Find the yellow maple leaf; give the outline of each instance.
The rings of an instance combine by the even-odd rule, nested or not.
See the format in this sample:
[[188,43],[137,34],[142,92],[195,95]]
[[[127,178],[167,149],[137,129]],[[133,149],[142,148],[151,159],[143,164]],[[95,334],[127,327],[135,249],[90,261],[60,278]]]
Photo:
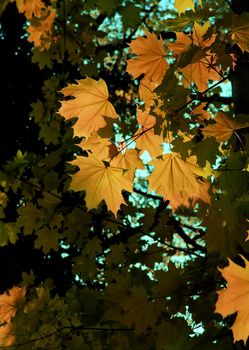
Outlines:
[[123,155],[120,151],[111,161],[111,166],[120,168],[124,169],[128,169],[127,170],[124,174],[124,176],[126,176],[132,181],[133,181],[136,168],[137,169],[142,169],[144,168],[143,163],[139,157],[138,156],[137,150],[133,149],[127,149]]
[[203,122],[203,120],[207,120],[210,119],[210,113],[206,110],[204,109],[206,105],[206,103],[202,103],[197,106],[191,111],[191,115],[194,116],[195,119],[200,122]]
[[42,17],[32,22],[26,29],[29,34],[28,41],[35,44],[34,45],[35,47],[39,47],[40,51],[43,51],[48,49],[51,45],[53,40],[52,36],[53,32],[54,21],[56,16],[56,11],[50,6],[48,6],[45,13],[44,12],[43,17]]
[[65,97],[71,96],[75,98],[73,99],[65,101],[61,101],[61,107],[58,112],[66,119],[69,119],[73,117],[79,117],[76,123],[73,127],[75,135],[89,137],[92,133],[105,126],[106,123],[103,117],[105,116],[113,118],[117,118],[117,115],[113,106],[108,99],[109,96],[107,86],[103,79],[95,80],[88,77],[84,79],[76,80],[77,84],[70,84],[61,90],[61,91]]
[[244,14],[237,16],[233,15],[232,28],[232,33],[231,37],[234,42],[237,43],[240,48],[243,52],[245,51],[249,52],[249,27],[248,18],[246,14]]
[[162,148],[161,144],[164,142],[163,137],[154,133],[153,126],[154,126],[156,122],[156,118],[153,116],[149,114],[149,110],[141,111],[143,110],[138,109],[137,112],[137,118],[138,122],[141,126],[142,127],[138,129],[134,135],[134,140],[135,138],[137,148],[142,151],[148,151],[152,157],[155,157],[161,154],[162,154]]
[[215,40],[216,35],[214,34],[209,38],[204,39],[204,35],[205,35],[210,26],[210,22],[208,21],[206,21],[203,25],[197,24],[199,23],[194,23],[193,30],[193,34],[192,36],[194,45],[199,46],[202,48],[205,48],[210,46]]
[[0,346],[6,347],[10,346],[14,344],[16,339],[14,326],[12,322],[9,322],[5,324],[0,326]]
[[238,312],[234,323],[231,328],[233,333],[234,341],[244,340],[245,345],[249,334],[249,261],[242,257],[245,263],[245,267],[240,266],[228,259],[230,265],[220,270],[224,279],[227,281],[227,288],[224,289],[218,292],[218,299],[216,303],[216,307],[215,312],[219,313],[224,318],[233,313]]
[[150,107],[154,104],[154,100],[157,99],[157,95],[153,92],[154,90],[158,85],[147,77],[145,76],[140,82],[138,91],[140,99],[144,101],[145,102],[145,106],[146,108]]
[[18,308],[18,304],[24,299],[26,293],[26,289],[22,287],[13,287],[13,288],[3,294],[0,295],[0,319],[1,321],[10,322],[12,317],[14,317],[16,313]]
[[236,130],[243,128],[245,128],[249,126],[249,122],[245,123],[241,123],[234,119],[229,118],[224,112],[218,112],[215,118],[215,124],[209,125],[201,130],[205,138],[213,136],[214,137],[220,142],[224,142],[228,140]]
[[[218,80],[218,82],[221,78],[217,70],[218,70],[217,66],[215,67],[216,57],[212,54],[207,54],[207,55],[196,62],[188,65],[180,70],[182,72],[183,76],[183,85],[187,87],[192,83],[195,83],[199,91],[202,92],[207,89],[208,85],[208,80]],[[213,67],[217,68],[214,71]]]
[[165,58],[166,51],[164,50],[162,38],[159,41],[154,33],[145,32],[147,38],[140,36],[136,39],[131,42],[130,45],[132,52],[137,55],[137,57],[127,60],[127,72],[131,74],[135,78],[143,74],[157,84],[161,83],[167,69],[168,69],[169,65]]
[[83,140],[79,145],[82,149],[87,151],[89,153],[95,154],[93,155],[99,159],[106,160],[110,159],[109,158],[109,147],[111,146],[111,142],[106,138],[101,138],[95,131],[87,140]]
[[[220,80],[221,78],[219,73],[219,69],[216,64],[216,57],[208,51],[200,58],[200,52],[197,52],[192,59],[192,63],[180,69],[180,70],[183,75],[183,85],[187,87],[192,83],[195,83],[199,91],[203,91],[207,89],[208,85],[208,80]],[[211,45],[215,39],[215,33],[211,37],[204,40],[204,36],[210,26],[210,22],[206,21],[203,26],[195,23],[193,27],[193,33],[191,38],[183,33],[177,33],[177,39],[174,43],[169,43],[168,46],[174,53],[176,55],[180,54],[188,50],[188,49],[192,41],[195,46],[199,46],[200,48],[204,49]]]
[[42,16],[43,15],[43,11],[46,6],[43,1],[39,0],[16,0],[16,2],[17,8],[20,13],[24,13],[27,19],[31,19],[33,16],[38,17]]
[[132,193],[133,185],[133,181],[127,178],[129,177],[125,176],[125,169],[119,167],[113,166],[109,163],[101,161],[92,155],[88,157],[77,157],[77,159],[71,162],[74,165],[78,166],[80,170],[75,174],[72,177],[71,189],[78,191],[86,191],[85,199],[88,209],[97,208],[102,200],[106,202],[108,209],[116,215],[122,203],[126,204],[122,195],[122,189]]
[[176,40],[173,42],[171,42],[167,43],[167,47],[172,51],[173,51],[175,55],[178,55],[188,50],[192,42],[191,38],[187,35],[181,32],[176,32]]
[[194,1],[192,0],[175,0],[175,4],[174,5],[177,10],[178,10],[179,14],[184,12],[188,9],[190,9],[194,10]]
[[149,191],[155,191],[166,199],[170,200],[170,204],[173,210],[182,205],[190,208],[190,199],[196,201],[199,199],[209,203],[209,199],[207,183],[198,181],[197,175],[201,174],[201,169],[196,164],[196,158],[192,156],[183,161],[179,154],[174,152],[172,153],[163,155],[163,159],[154,159],[151,163],[154,167],[152,174],[148,177],[149,183]]

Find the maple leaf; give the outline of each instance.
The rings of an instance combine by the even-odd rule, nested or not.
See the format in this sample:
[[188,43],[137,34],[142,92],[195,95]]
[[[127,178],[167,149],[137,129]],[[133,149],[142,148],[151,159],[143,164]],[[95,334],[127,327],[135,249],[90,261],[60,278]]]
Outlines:
[[195,108],[191,111],[191,115],[199,122],[203,122],[203,120],[206,120],[210,119],[210,114],[207,110],[203,109],[206,107],[206,103],[200,103],[198,106],[194,107]]
[[216,307],[215,312],[219,313],[224,318],[233,313],[238,312],[234,323],[231,328],[233,333],[234,341],[243,340],[245,344],[249,334],[249,261],[242,257],[245,263],[245,267],[239,266],[229,259],[229,265],[223,269],[219,269],[222,274],[223,278],[227,281],[227,288],[224,289],[218,292],[218,299],[216,303]]
[[57,231],[49,230],[49,228],[47,227],[42,227],[37,233],[37,238],[35,241],[35,248],[38,249],[42,247],[43,252],[46,254],[48,254],[51,249],[54,249],[56,251],[58,251],[59,247],[59,243],[60,235]]
[[210,46],[215,40],[216,35],[214,34],[209,38],[204,38],[205,35],[210,26],[210,22],[208,21],[206,21],[203,25],[197,24],[199,23],[194,23],[193,29],[193,33],[192,37],[194,45],[200,46],[201,48],[205,48]]
[[43,17],[38,20],[37,20],[30,25],[26,29],[29,34],[28,42],[33,42],[35,47],[39,47],[40,51],[42,51],[46,50],[51,46],[52,40],[52,35],[55,17],[56,17],[56,11],[50,6],[48,6],[45,13],[44,12]]
[[185,67],[180,69],[183,75],[183,85],[187,87],[188,86],[192,83],[195,83],[199,91],[203,92],[203,91],[207,89],[208,85],[208,80],[216,80],[220,81],[221,77],[217,71],[217,66],[215,66],[216,59],[214,54],[207,54],[202,58],[196,62],[190,64]]
[[208,126],[202,129],[202,132],[205,138],[213,136],[214,137],[220,142],[224,142],[228,140],[236,130],[243,128],[245,128],[249,126],[249,122],[245,123],[238,122],[236,119],[232,119],[227,116],[226,113],[222,112],[218,112],[215,118],[216,123]]
[[188,50],[192,42],[191,38],[187,35],[181,32],[176,32],[176,40],[173,42],[171,42],[167,43],[167,47],[172,51],[173,51],[175,55],[178,55]]
[[245,51],[249,51],[249,18],[248,13],[242,13],[241,15],[233,16],[232,23],[232,35],[231,37],[234,42],[237,43],[240,48],[243,52]]
[[158,98],[157,97],[156,93],[153,92],[154,90],[158,85],[158,84],[154,82],[147,77],[145,76],[140,82],[138,91],[140,99],[144,101],[145,102],[145,106],[146,108],[150,107],[154,104],[154,100]]
[[16,0],[16,2],[17,8],[20,13],[24,13],[27,19],[31,19],[33,16],[38,17],[42,16],[43,14],[43,10],[46,6],[43,1],[39,0]]
[[121,304],[122,308],[127,312],[121,321],[129,326],[135,324],[135,334],[140,334],[146,331],[149,326],[154,326],[156,321],[156,316],[155,309],[153,303],[148,300],[147,292],[143,286],[138,287],[134,287],[130,289],[131,296],[122,299]]
[[16,339],[15,333],[14,326],[12,322],[9,322],[0,326],[0,345],[6,347],[10,346],[14,344]]
[[[194,82],[196,85],[199,91],[204,91],[208,86],[208,80],[220,80],[221,78],[218,72],[218,68],[216,64],[216,59],[215,55],[208,52],[203,51],[202,56],[200,48],[199,51],[196,51],[191,60],[193,62],[184,67],[180,69],[183,75],[183,85],[187,87]],[[209,46],[214,42],[215,38],[214,33],[211,37],[204,40],[204,36],[210,26],[210,24],[207,20],[202,27],[199,24],[195,23],[193,27],[192,41],[191,41],[190,37],[182,33],[177,33],[177,40],[173,43],[169,43],[168,46],[174,53],[176,55],[182,54],[184,52],[188,51],[191,42],[195,45],[194,47],[199,46],[202,50]]]
[[101,201],[105,201],[109,210],[116,214],[119,209],[121,204],[126,204],[122,195],[122,189],[132,193],[133,181],[129,180],[124,174],[124,169],[117,167],[111,165],[98,159],[91,155],[88,157],[79,157],[70,163],[77,166],[81,169],[77,173],[72,176],[71,188],[76,191],[86,191],[86,195],[85,198],[88,209],[97,208]]
[[10,322],[12,317],[14,317],[16,313],[18,308],[18,304],[22,301],[23,301],[26,293],[26,289],[22,287],[13,287],[13,288],[3,294],[0,295],[0,319],[1,321]]
[[[186,161],[182,160],[178,153],[172,153],[168,154],[164,154],[162,159],[154,159],[151,163],[154,167],[152,174],[148,177],[149,183],[149,191],[155,191],[166,199],[170,200],[170,204],[173,210],[182,205],[188,207],[191,205],[189,200],[191,197],[194,201],[201,199],[206,202],[209,201],[209,196],[207,193],[208,188],[203,182],[198,181],[197,176],[201,174],[202,170],[196,165],[196,158],[192,156],[186,159]],[[203,185],[207,188],[202,187]]]
[[133,149],[127,149],[123,155],[120,151],[118,155],[113,158],[110,163],[113,167],[119,167],[117,168],[127,169],[127,170],[124,175],[128,177],[132,182],[134,178],[135,171],[137,168],[142,169],[144,168],[143,163],[139,158],[137,152],[137,150]]
[[61,90],[61,91],[65,97],[71,96],[75,99],[65,101],[61,101],[61,107],[58,112],[66,119],[69,119],[73,117],[79,117],[76,123],[73,127],[75,135],[89,137],[94,132],[106,125],[105,119],[102,117],[107,116],[113,118],[117,118],[117,115],[113,106],[108,100],[109,96],[107,86],[103,79],[95,80],[88,77],[84,79],[76,80],[77,84],[70,84]]
[[108,138],[102,138],[95,132],[86,140],[82,141],[79,145],[82,149],[87,151],[88,153],[92,153],[96,158],[104,160],[108,160],[110,148],[112,144],[111,143]]
[[154,126],[156,122],[156,118],[153,116],[149,114],[149,110],[141,111],[143,110],[138,109],[137,112],[137,119],[139,123],[142,127],[138,129],[134,135],[134,139],[136,140],[136,145],[138,149],[143,151],[145,150],[149,152],[152,157],[159,156],[162,152],[162,148],[161,144],[164,142],[163,137],[154,133],[153,126]]
[[188,9],[190,9],[194,10],[194,1],[192,0],[175,0],[175,4],[174,5],[177,10],[178,10],[179,14],[184,12]]
[[157,84],[161,83],[167,69],[168,69],[169,65],[164,57],[166,53],[164,49],[162,39],[158,40],[154,33],[145,32],[147,38],[140,36],[129,44],[131,48],[133,53],[138,57],[127,60],[127,72],[131,74],[135,78],[143,74]]

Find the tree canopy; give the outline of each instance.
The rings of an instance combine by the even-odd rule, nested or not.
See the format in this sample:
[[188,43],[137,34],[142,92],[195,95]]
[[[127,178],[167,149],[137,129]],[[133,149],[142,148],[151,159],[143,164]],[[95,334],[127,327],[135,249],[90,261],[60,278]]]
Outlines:
[[241,0],[189,0],[159,1],[137,0],[2,0],[0,6],[1,95],[0,182],[0,348],[94,350],[142,350],[247,349],[249,345],[249,266],[248,203],[249,89],[249,5]]

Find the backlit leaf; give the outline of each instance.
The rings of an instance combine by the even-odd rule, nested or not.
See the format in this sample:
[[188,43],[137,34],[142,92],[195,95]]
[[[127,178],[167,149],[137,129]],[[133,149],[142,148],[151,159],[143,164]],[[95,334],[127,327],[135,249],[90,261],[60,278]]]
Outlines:
[[76,136],[83,136],[88,137],[95,131],[104,127],[106,123],[103,117],[105,116],[113,118],[118,118],[114,108],[108,99],[109,96],[106,84],[103,79],[95,80],[88,77],[84,79],[77,80],[77,84],[70,84],[61,90],[61,91],[65,97],[71,96],[75,98],[73,99],[61,102],[61,106],[59,113],[67,119],[78,117],[77,121],[73,128]]
[[91,155],[88,157],[79,157],[71,163],[77,165],[80,169],[77,173],[72,176],[71,188],[76,191],[86,190],[86,194],[85,198],[88,209],[97,208],[102,200],[106,202],[108,209],[116,215],[122,203],[125,204],[122,194],[122,189],[132,193],[133,182],[124,175],[124,169],[110,165],[109,163],[105,163]]
[[239,45],[240,49],[243,51],[248,51],[249,53],[249,16],[247,12],[245,12],[240,15],[235,15],[233,16],[232,25],[232,40]]
[[245,344],[249,335],[249,262],[244,258],[245,267],[236,264],[228,258],[229,264],[228,266],[220,270],[224,279],[227,281],[227,288],[224,289],[218,292],[218,299],[216,303],[216,308],[215,312],[220,313],[224,318],[236,312],[237,314],[234,324],[231,328],[233,332],[234,342],[236,341],[243,340]]
[[132,52],[138,57],[127,60],[127,72],[131,74],[135,78],[136,78],[143,74],[154,82],[160,84],[167,69],[168,69],[169,65],[164,57],[166,53],[164,49],[162,39],[158,40],[154,33],[145,32],[147,38],[140,36],[136,39],[132,41],[130,45]]
[[190,199],[197,200],[201,198],[206,202],[209,196],[203,196],[202,189],[202,184],[197,179],[197,174],[201,173],[196,163],[195,157],[188,158],[186,161],[182,160],[178,153],[171,153],[169,154],[165,154],[162,159],[155,159],[150,163],[155,167],[152,173],[149,177],[149,190],[155,190],[158,194],[163,196],[165,200],[170,200],[170,204],[173,210],[182,205],[188,207],[190,206]]
[[3,294],[0,295],[0,318],[1,322],[10,322],[12,318],[13,317],[14,317],[18,309],[18,304],[24,300],[26,292],[26,289],[22,287],[13,287],[13,288]]
[[226,113],[222,112],[218,112],[215,118],[216,123],[214,124],[209,125],[202,130],[204,137],[209,137],[213,136],[214,137],[220,142],[224,142],[228,140],[232,136],[235,131],[239,129],[248,127],[249,126],[249,122],[245,123],[241,123],[234,119],[229,118]]
[[134,136],[134,137],[136,141],[136,145],[139,150],[143,151],[145,150],[149,152],[152,157],[159,156],[162,152],[162,148],[161,144],[163,143],[163,139],[160,135],[156,135],[154,132],[153,126],[154,126],[156,122],[156,118],[154,116],[150,115],[148,110],[142,112],[139,108],[137,112],[138,114],[137,119],[139,123],[142,126],[136,132]]
[[149,326],[154,326],[156,320],[156,316],[154,307],[152,302],[148,300],[148,296],[145,288],[141,286],[142,287],[133,287],[131,290],[131,294],[129,297],[121,299],[121,304],[123,309],[127,312],[123,319],[124,324],[131,325],[135,324],[135,334],[139,334],[144,333]]
[[186,11],[188,9],[193,9],[194,11],[194,1],[192,0],[175,0],[175,4],[174,4],[179,13],[179,14]]

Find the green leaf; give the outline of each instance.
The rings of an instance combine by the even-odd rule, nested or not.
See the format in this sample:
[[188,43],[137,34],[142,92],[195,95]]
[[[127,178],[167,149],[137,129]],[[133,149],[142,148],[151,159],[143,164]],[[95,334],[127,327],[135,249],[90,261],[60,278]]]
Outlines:
[[19,228],[23,227],[23,231],[25,235],[27,235],[31,234],[41,226],[41,220],[40,213],[37,207],[30,203],[26,204],[28,205],[22,206],[17,210],[19,216],[16,222],[16,227]]
[[0,4],[0,16],[1,16],[9,2],[9,0],[2,0]]
[[39,230],[36,234],[38,237],[35,241],[35,248],[38,249],[42,247],[44,254],[48,254],[50,251],[52,249],[56,251],[58,251],[59,247],[59,244],[60,234],[56,231],[51,230],[47,227],[43,227],[43,228]]
[[8,244],[8,242],[15,244],[18,238],[14,225],[10,223],[5,223],[2,221],[0,221],[0,246],[4,246]]
[[191,345],[189,339],[189,332],[190,330],[186,323],[186,321],[181,318],[176,318],[170,321],[162,321],[159,327],[157,340],[156,345],[156,350],[186,350],[191,349]]
[[110,1],[102,0],[97,0],[97,6],[99,6],[102,12],[107,13],[107,15],[112,15],[114,11],[119,3],[119,0],[108,0]]
[[214,137],[209,137],[195,144],[194,148],[192,148],[192,154],[197,156],[197,161],[200,167],[205,167],[207,160],[211,165],[215,163],[218,156],[219,158],[220,153],[219,148],[219,144]]
[[111,246],[111,252],[107,255],[106,259],[106,263],[111,266],[116,265],[114,266],[125,263],[126,259],[124,252],[125,252],[125,248],[124,244],[120,243]]
[[131,294],[130,296],[120,300],[120,304],[126,313],[122,319],[122,323],[128,326],[135,324],[135,334],[140,334],[144,333],[149,326],[154,327],[157,318],[153,303],[152,301],[149,301],[147,292],[143,286],[138,287],[134,287],[130,290]]
[[119,11],[122,17],[123,27],[125,31],[129,28],[136,28],[138,24],[139,24],[141,20],[140,9],[134,5],[132,4],[129,5],[125,7],[122,7],[120,11]]

